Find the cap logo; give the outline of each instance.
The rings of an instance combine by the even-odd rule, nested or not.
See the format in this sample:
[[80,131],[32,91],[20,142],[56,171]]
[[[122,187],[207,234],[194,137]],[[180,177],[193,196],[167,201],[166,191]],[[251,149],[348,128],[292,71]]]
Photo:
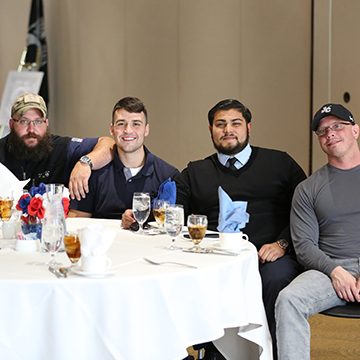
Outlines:
[[25,95],[24,96],[24,103],[36,103],[40,104],[41,103],[40,98],[38,95],[34,94],[27,94]]
[[324,106],[321,111],[321,113],[327,113],[331,112],[331,106]]

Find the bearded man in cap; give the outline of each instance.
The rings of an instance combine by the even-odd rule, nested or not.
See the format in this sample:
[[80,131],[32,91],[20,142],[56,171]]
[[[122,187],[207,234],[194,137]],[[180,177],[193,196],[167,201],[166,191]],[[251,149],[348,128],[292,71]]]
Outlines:
[[11,110],[11,117],[9,121],[10,133],[0,140],[0,162],[5,166],[20,180],[31,179],[27,187],[38,186],[42,182],[46,184],[51,183],[61,183],[69,187],[71,197],[81,198],[86,196],[88,189],[88,181],[92,169],[98,169],[110,162],[113,158],[114,141],[109,137],[77,139],[77,138],[63,137],[51,134],[47,114],[47,107],[42,97],[32,93],[19,96],[15,101]]
[[329,162],[296,187],[293,199],[291,215],[291,231],[293,243],[298,260],[307,270],[296,278],[279,294],[276,304],[276,323],[279,360],[301,359],[305,360],[310,359],[310,327],[307,320],[310,316],[338,305],[343,305],[347,302],[360,302],[359,262],[360,258],[360,193],[359,189],[360,179],[360,152],[357,140],[359,136],[359,128],[349,110],[341,105],[329,103],[323,106],[315,115],[310,127],[317,134],[320,146],[327,156]]

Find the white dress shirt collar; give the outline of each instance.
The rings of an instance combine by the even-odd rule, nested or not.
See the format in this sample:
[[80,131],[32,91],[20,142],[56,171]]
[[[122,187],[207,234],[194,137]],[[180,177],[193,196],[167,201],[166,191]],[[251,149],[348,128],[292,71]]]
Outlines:
[[[239,169],[245,165],[248,161],[251,155],[252,151],[250,144],[247,144],[247,145],[242,151],[238,153],[234,156],[237,160],[235,164],[235,168]],[[227,162],[230,157],[230,156],[223,154],[218,151],[217,154],[219,162],[224,166],[228,167]]]

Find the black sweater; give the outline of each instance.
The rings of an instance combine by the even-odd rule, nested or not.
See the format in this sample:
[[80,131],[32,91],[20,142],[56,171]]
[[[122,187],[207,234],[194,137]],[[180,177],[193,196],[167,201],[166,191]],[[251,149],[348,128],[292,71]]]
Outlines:
[[249,160],[241,169],[234,171],[227,168],[218,161],[216,153],[202,160],[189,163],[187,168],[176,178],[177,190],[177,204],[184,204],[185,216],[192,214],[204,214],[208,216],[209,229],[216,230],[218,223],[219,205],[218,188],[220,185],[233,201],[248,201],[247,211],[250,215],[250,219],[243,231],[249,236],[249,240],[259,249],[264,243],[271,243],[281,238],[285,239],[291,243],[289,227],[289,220],[292,196],[295,188],[306,176],[301,168],[288,154],[284,152],[256,147],[252,147],[252,152]]

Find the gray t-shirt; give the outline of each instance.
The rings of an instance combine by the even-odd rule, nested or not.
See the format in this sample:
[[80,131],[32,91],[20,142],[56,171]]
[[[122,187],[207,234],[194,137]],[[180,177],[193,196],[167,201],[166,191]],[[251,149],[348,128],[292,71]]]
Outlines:
[[307,268],[321,271],[330,276],[331,272],[337,266],[332,259],[360,258],[360,166],[347,170],[342,170],[327,164],[301,183],[296,188],[293,198],[291,216],[291,233],[295,249],[299,262]]

